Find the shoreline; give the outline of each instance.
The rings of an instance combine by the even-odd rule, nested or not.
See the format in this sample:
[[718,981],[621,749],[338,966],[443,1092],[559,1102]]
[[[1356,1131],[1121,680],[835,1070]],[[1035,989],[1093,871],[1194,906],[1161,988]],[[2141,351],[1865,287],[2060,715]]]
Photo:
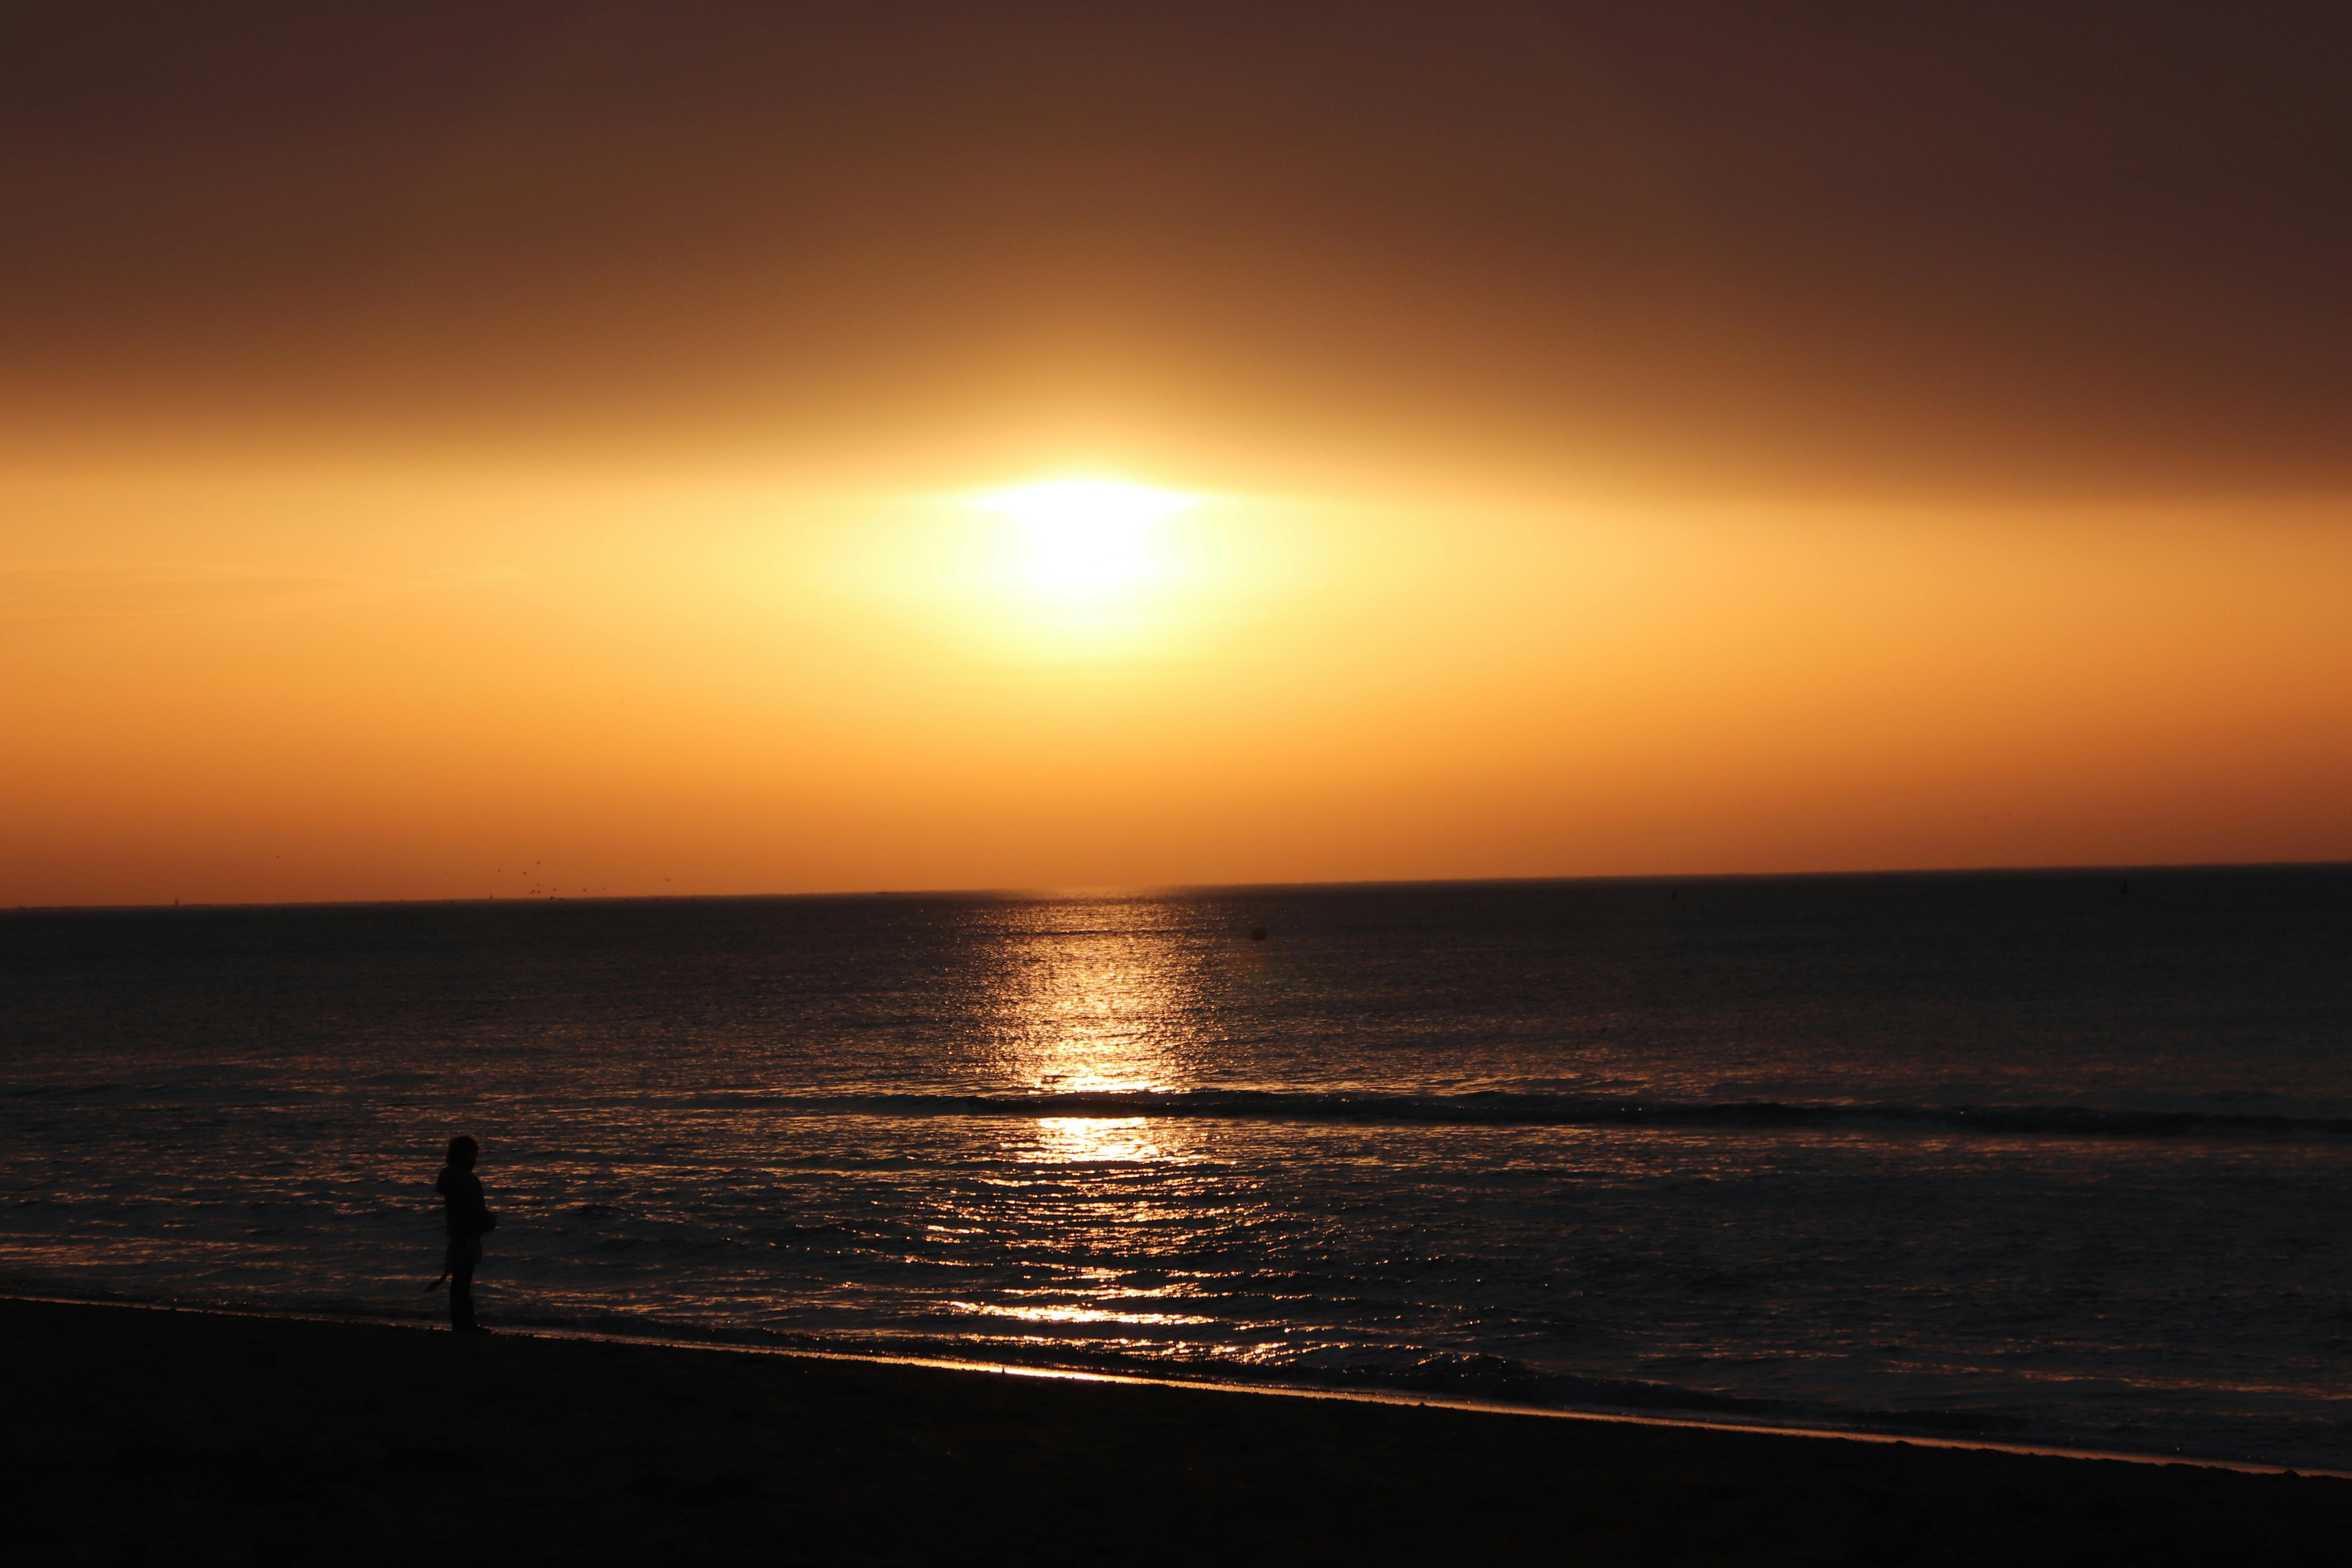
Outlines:
[[[1182,1377],[958,1358],[775,1345],[533,1325],[493,1328],[500,1339],[560,1341],[1000,1375],[1052,1382],[1085,1383],[1458,1412],[1472,1414],[1898,1447],[1980,1452],[2042,1458],[2225,1470],[2250,1475],[2352,1480],[2352,1470],[2223,1458],[2177,1452],[2103,1448],[1934,1435],[1887,1427],[1849,1427],[1660,1415],[1601,1405],[1552,1405],[1392,1390],[1349,1388],[1208,1376]],[[183,1305],[167,1301],[90,1300],[67,1297],[0,1295],[0,1305],[19,1303],[68,1307],[85,1306],[254,1321],[338,1324],[446,1333],[440,1320]]]
[[2012,1557],[2145,1562],[2326,1560],[2352,1513],[2352,1479],[1890,1442],[1858,1442],[1637,1420],[1496,1420],[1496,1412],[1334,1397],[1202,1398],[1228,1387],[901,1364],[795,1352],[696,1354],[729,1348],[513,1333],[18,1298],[0,1300],[0,1371],[27,1418],[0,1426],[0,1499],[26,1562],[402,1563],[457,1553],[517,1562],[749,1563],[1099,1563],[1532,1561],[1966,1564]]

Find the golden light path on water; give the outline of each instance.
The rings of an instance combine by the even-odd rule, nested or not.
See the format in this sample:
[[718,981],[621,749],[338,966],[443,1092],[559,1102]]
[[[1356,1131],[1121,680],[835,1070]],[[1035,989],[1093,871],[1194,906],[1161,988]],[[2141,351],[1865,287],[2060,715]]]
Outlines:
[[[1166,907],[1148,900],[1054,901],[1018,906],[1002,940],[1003,962],[984,1005],[1003,1082],[1034,1091],[1058,1095],[1169,1092],[1196,1082],[1201,1069],[1199,1026],[1214,1004],[1204,993],[1202,957],[1184,934],[1171,927]],[[1149,1137],[1135,1119],[1051,1117],[1038,1122],[1039,1136],[1068,1160],[1089,1158],[1090,1139],[1114,1140],[1110,1127],[1123,1128],[1129,1143]]]
[[[959,1313],[1038,1325],[1099,1325],[1099,1348],[1165,1342],[1172,1331],[1233,1328],[1227,1320],[1170,1309],[1210,1292],[1181,1269],[1160,1271],[1166,1254],[1230,1217],[1230,1195],[1208,1190],[1211,1132],[1199,1121],[1118,1114],[1056,1113],[1006,1125],[1006,1173],[991,1177],[992,1221],[1025,1234],[1026,1249],[1058,1258],[1050,1279],[994,1292],[1000,1300],[946,1302]],[[1174,927],[1167,906],[1148,900],[1105,900],[1017,905],[1000,941],[1003,960],[984,1006],[1001,1081],[1016,1089],[1057,1097],[1178,1092],[1200,1083],[1214,1003],[1208,958],[1194,934]],[[991,1336],[1003,1342],[1066,1345],[1061,1335]]]

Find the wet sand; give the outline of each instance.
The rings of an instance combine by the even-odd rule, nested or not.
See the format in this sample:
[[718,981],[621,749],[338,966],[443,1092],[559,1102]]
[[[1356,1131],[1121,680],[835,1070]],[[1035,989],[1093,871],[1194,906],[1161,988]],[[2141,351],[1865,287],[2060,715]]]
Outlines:
[[0,1300],[0,1367],[9,1396],[0,1486],[12,1561],[44,1563],[555,1563],[1441,1562],[1979,1563],[2015,1558],[2133,1563],[2332,1560],[2352,1519],[2352,1480],[1283,1398],[646,1345]]

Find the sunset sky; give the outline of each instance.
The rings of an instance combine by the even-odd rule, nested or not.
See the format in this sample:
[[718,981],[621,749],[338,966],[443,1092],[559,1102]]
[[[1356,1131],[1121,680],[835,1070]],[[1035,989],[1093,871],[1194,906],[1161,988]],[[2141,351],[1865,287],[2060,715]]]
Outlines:
[[2344,23],[2322,6],[2318,5],[633,4],[9,7],[0,59],[0,904],[764,892],[2352,858],[2352,117]]

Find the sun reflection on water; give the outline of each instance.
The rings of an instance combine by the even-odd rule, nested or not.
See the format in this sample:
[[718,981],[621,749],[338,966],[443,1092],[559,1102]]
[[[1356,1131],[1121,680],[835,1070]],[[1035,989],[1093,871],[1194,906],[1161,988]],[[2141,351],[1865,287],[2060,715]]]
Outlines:
[[985,1008],[1003,1075],[1011,1085],[1059,1096],[1176,1091],[1198,1080],[1204,1009],[1197,935],[1176,925],[1168,906],[1150,900],[1045,901],[1019,909],[1002,938],[1004,956]]
[[1037,1097],[1034,1115],[1001,1123],[1000,1164],[971,1180],[968,1214],[1016,1261],[1017,1275],[945,1304],[961,1318],[1002,1325],[991,1342],[1075,1351],[1174,1353],[1231,1338],[1231,1324],[1189,1311],[1202,1293],[1190,1257],[1231,1203],[1209,1149],[1218,1136],[1210,1123],[1148,1114],[1127,1097],[1177,1094],[1215,1082],[1217,938],[1164,900],[1103,898],[1049,900],[989,910],[992,974],[976,1011],[981,1044],[1004,1092]]
[[948,1307],[976,1315],[1006,1317],[1033,1322],[1085,1324],[1100,1323],[1137,1326],[1181,1326],[1212,1324],[1221,1321],[1214,1318],[1185,1314],[1139,1312],[1119,1312],[1083,1305],[1052,1305],[1021,1306],[982,1302],[950,1301]]
[[1153,1163],[1168,1159],[1148,1119],[1141,1118],[1055,1117],[1039,1119],[1034,1124],[1037,1142],[1032,1157],[1059,1164],[1118,1162]]

